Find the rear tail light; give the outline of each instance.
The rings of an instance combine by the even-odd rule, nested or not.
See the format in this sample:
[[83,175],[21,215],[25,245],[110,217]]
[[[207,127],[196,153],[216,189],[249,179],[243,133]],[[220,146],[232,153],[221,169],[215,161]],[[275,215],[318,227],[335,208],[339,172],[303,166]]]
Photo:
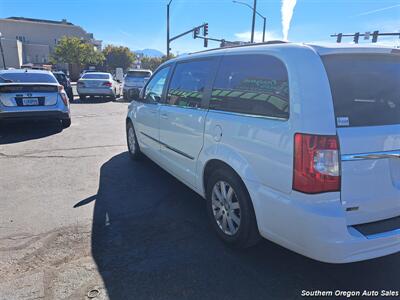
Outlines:
[[112,82],[105,82],[104,81],[103,86],[111,87],[112,86]]
[[340,190],[340,181],[339,146],[337,136],[325,136],[296,133],[294,139],[294,160],[293,183],[293,189],[305,193],[320,193]]
[[61,85],[59,85],[58,88],[59,94],[63,102],[67,107],[69,103],[69,100],[67,95],[65,91],[63,86]]

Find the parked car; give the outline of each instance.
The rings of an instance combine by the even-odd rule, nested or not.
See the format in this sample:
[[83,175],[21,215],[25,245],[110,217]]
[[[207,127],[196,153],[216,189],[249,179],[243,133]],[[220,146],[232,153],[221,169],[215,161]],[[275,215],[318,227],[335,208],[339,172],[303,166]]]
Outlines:
[[94,96],[109,97],[113,100],[120,96],[121,90],[120,83],[114,80],[113,76],[109,73],[99,72],[89,72],[91,73],[86,73],[78,80],[77,85],[77,91],[81,100],[85,100],[87,96]]
[[62,126],[67,129],[71,124],[71,120],[68,95],[51,72],[39,70],[15,69],[13,70],[0,70],[0,120],[21,119],[19,120],[34,119],[54,119],[59,120]]
[[143,87],[152,74],[151,70],[140,69],[136,69],[134,70],[128,70],[127,73],[124,78],[123,87],[123,97],[126,101],[127,100],[129,91],[132,90],[133,95],[134,95],[138,96],[140,91]]
[[235,47],[205,52],[176,58],[161,65],[144,87],[139,98],[130,103],[126,120],[128,150],[132,158],[139,159],[143,153],[207,200],[208,213],[213,227],[224,241],[237,247],[247,247],[255,244],[261,236],[299,253],[317,260],[333,263],[344,263],[363,260],[398,252],[400,248],[400,61],[399,50],[389,48],[354,46],[320,46],[286,43]]
[[73,92],[72,87],[70,81],[70,79],[66,76],[64,72],[60,71],[54,71],[53,74],[56,78],[60,85],[61,84],[64,88],[65,92],[66,92],[68,97],[70,101],[73,101]]

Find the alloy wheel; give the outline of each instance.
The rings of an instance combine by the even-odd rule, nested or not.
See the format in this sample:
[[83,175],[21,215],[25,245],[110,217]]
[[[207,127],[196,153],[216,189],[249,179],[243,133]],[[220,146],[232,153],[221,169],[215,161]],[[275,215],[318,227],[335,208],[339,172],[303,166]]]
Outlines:
[[236,234],[239,229],[241,220],[241,214],[240,205],[236,194],[233,188],[227,182],[223,181],[219,181],[215,183],[212,192],[212,209],[215,221],[224,233],[230,236]]

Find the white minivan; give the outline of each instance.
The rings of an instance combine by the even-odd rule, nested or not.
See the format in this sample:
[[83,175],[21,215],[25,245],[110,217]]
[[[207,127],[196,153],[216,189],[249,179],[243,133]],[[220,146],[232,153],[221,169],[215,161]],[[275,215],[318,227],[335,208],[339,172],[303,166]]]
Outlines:
[[260,236],[308,257],[325,262],[342,263],[364,260],[400,251],[400,50],[375,46],[322,46],[288,43],[272,43],[251,45],[206,51],[173,59],[160,66],[142,90],[139,98],[130,103],[126,120],[127,139],[130,156],[135,159],[145,155],[206,199],[209,216],[218,235],[226,242],[237,247],[247,247],[255,244]]

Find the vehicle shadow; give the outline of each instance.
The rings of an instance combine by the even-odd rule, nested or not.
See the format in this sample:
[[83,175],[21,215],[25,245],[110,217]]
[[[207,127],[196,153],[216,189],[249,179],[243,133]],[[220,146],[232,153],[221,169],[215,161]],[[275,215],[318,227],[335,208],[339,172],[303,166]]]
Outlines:
[[[244,250],[236,250],[226,246],[216,237],[208,223],[205,206],[203,199],[149,160],[134,162],[130,160],[128,153],[124,152],[113,157],[102,165],[98,193],[76,204],[76,208],[95,200],[92,234],[92,254],[103,280],[110,299],[278,299],[301,298],[302,290],[366,290],[397,289],[398,285],[400,258],[399,254],[364,262],[342,265],[334,265],[317,262],[292,252],[265,240],[255,247]],[[286,220],[282,220],[283,227]]]
[[0,145],[7,144],[15,143],[42,138],[62,132],[62,127],[60,123],[55,121],[44,120],[42,121],[4,121],[0,122]]

